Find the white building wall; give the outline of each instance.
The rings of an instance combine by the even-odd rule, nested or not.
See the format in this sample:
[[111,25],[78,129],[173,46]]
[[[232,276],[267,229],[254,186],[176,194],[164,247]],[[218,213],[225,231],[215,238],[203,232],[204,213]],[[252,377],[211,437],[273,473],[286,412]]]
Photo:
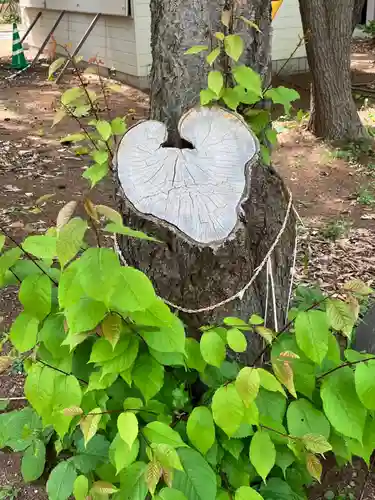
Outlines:
[[[151,65],[150,34],[150,0],[132,0],[132,17],[103,15],[100,19],[79,53],[86,61],[97,54],[103,61],[106,67],[113,68],[130,77],[129,82],[139,86],[146,86]],[[298,4],[298,0],[285,0],[273,23],[273,64],[274,70],[278,70],[295,48],[302,33],[302,28]],[[64,16],[54,35],[59,44],[71,44],[71,50],[75,47],[85,32],[93,18],[93,14],[87,14],[80,12],[67,12]],[[43,9],[43,15],[27,39],[29,45],[39,47],[47,35],[60,11]],[[305,48],[302,44],[285,70],[289,72],[303,71],[307,69]],[[40,8],[23,7],[23,24],[30,25]],[[47,0],[21,0],[21,5],[38,5]],[[95,0],[101,2],[103,11],[108,0]],[[83,8],[85,0],[81,0],[79,10]]]

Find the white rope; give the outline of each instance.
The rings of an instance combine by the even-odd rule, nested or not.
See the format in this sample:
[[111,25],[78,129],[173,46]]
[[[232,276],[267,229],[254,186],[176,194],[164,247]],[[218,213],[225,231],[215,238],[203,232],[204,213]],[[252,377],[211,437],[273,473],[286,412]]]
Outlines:
[[293,291],[294,280],[296,267],[297,252],[298,244],[298,227],[296,223],[295,234],[296,234],[293,255],[293,259],[291,271],[291,276],[288,294],[288,298],[287,302],[285,318],[285,324],[288,320],[288,317],[289,309]]
[[273,272],[272,268],[272,264],[271,255],[268,259],[267,263],[268,271],[270,277],[271,293],[273,309],[274,321],[274,329],[277,333],[278,329],[277,312],[276,301],[275,288]]
[[265,305],[264,322],[264,326],[267,326],[268,309],[269,301],[269,273],[267,268],[266,279],[266,294]]
[[[254,273],[248,283],[239,291],[235,294],[217,303],[205,307],[194,309],[184,308],[173,303],[164,298],[161,299],[171,307],[187,314],[196,314],[214,310],[227,304],[238,298],[241,301],[245,293],[252,285],[266,264],[280,240],[286,228],[292,207],[292,194],[288,189],[289,199],[284,219],[281,227],[274,241],[259,266],[255,269]],[[118,244],[116,235],[114,235],[116,252],[118,253],[123,264],[127,265],[126,261]]]

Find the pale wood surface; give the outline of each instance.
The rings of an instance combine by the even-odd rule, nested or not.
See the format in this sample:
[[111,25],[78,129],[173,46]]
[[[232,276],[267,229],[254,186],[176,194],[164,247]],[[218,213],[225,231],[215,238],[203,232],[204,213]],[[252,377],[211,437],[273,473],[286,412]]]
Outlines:
[[120,143],[117,156],[118,174],[125,196],[139,212],[152,215],[175,226],[193,240],[204,244],[225,239],[235,227],[238,217],[238,211],[248,178],[251,174],[251,163],[258,158],[258,142],[244,122],[236,115],[223,109],[216,108],[193,108],[182,117],[179,124],[180,135],[194,146],[194,149],[180,149],[161,146],[167,139],[167,131],[164,124],[152,120],[142,122],[129,130]]

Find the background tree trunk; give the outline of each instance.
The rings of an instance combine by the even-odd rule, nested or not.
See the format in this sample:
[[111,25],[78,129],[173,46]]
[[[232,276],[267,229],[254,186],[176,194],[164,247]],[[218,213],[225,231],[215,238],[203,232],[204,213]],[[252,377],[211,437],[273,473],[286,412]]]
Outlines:
[[353,32],[355,28],[361,21],[361,15],[365,5],[365,0],[355,0],[354,3],[353,13],[352,26],[352,30]]
[[[273,169],[263,166],[258,159],[252,168],[245,199],[242,204],[242,214],[234,231],[225,240],[206,245],[200,244],[185,235],[175,227],[148,214],[139,213],[126,198],[125,194],[119,185],[119,204],[126,224],[155,236],[167,244],[161,245],[130,238],[122,238],[120,244],[127,262],[145,272],[153,282],[159,295],[173,303],[187,308],[198,309],[221,301],[237,293],[250,279],[261,262],[278,234],[285,216],[289,195],[281,179]],[[177,123],[184,111],[199,103],[199,91],[206,87],[209,68],[202,56],[187,56],[183,53],[193,45],[207,45],[211,35],[222,29],[220,21],[224,0],[151,0],[152,22],[152,45],[153,63],[151,80],[151,118],[167,123],[172,143],[179,145]],[[236,13],[257,21],[262,33],[235,22],[234,32],[243,33],[246,47],[242,60],[268,79],[270,57],[270,1],[256,0],[242,3]],[[237,299],[212,311],[198,314],[179,313],[192,335],[199,335],[198,328],[203,325],[220,323],[225,316],[235,316],[248,320],[252,313],[264,314],[266,298],[266,274],[264,270],[241,300]],[[286,228],[272,258],[279,326],[284,323],[295,237],[295,221],[292,212]],[[250,363],[261,348],[260,338],[252,338],[252,348],[244,361]]]
[[352,95],[351,85],[350,61],[352,33],[352,15],[354,7],[354,0],[299,0],[300,9],[306,41],[307,56],[312,77],[312,99],[310,120],[308,127],[316,136],[331,140],[356,140],[366,136],[366,132],[360,121]]

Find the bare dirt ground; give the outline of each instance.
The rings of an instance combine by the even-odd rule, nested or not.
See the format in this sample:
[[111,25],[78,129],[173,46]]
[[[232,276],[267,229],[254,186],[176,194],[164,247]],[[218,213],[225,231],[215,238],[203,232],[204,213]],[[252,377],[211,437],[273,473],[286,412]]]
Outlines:
[[[300,282],[316,282],[328,290],[339,281],[355,276],[375,284],[375,155],[371,148],[362,149],[350,144],[335,147],[316,139],[307,132],[303,120],[285,120],[279,117],[276,124],[279,135],[279,145],[273,156],[274,165],[291,189],[296,206],[305,226],[300,235],[300,260],[297,277]],[[87,192],[87,183],[81,176],[87,164],[87,159],[75,156],[71,148],[60,145],[59,138],[77,130],[77,123],[68,118],[51,130],[51,125],[60,94],[64,89],[77,85],[77,78],[67,74],[62,85],[46,81],[47,66],[40,66],[11,81],[5,79],[10,73],[6,66],[9,61],[3,58],[0,67],[0,223],[19,241],[29,234],[42,232],[54,223],[58,211],[68,201],[82,198],[82,193]],[[369,500],[375,498],[375,480],[358,461],[353,468],[347,468],[340,472],[329,466],[322,485],[310,494],[313,500],[323,498],[326,491],[333,491],[340,500]],[[39,485],[23,485],[19,470],[19,456],[0,452],[0,498],[45,499],[44,489]],[[123,84],[120,92],[110,98],[111,113],[115,116],[127,115],[131,109],[130,124],[148,115],[148,96]],[[375,52],[371,45],[356,44],[353,56],[353,81],[372,85],[375,77]],[[17,313],[17,299],[15,290],[0,291],[0,334],[7,331],[11,321]],[[22,397],[23,374],[0,375],[0,397]],[[375,126],[375,93],[364,96],[358,90],[357,103],[363,120],[370,126]],[[308,111],[309,97],[309,76],[304,74],[278,83],[294,86],[301,94],[301,100],[295,106]],[[109,182],[94,191],[93,200],[112,205],[112,189]],[[37,199],[46,194],[54,195],[47,201],[37,206]],[[0,57],[9,53],[0,40]],[[92,77],[91,84],[94,90],[99,90],[98,82]]]

